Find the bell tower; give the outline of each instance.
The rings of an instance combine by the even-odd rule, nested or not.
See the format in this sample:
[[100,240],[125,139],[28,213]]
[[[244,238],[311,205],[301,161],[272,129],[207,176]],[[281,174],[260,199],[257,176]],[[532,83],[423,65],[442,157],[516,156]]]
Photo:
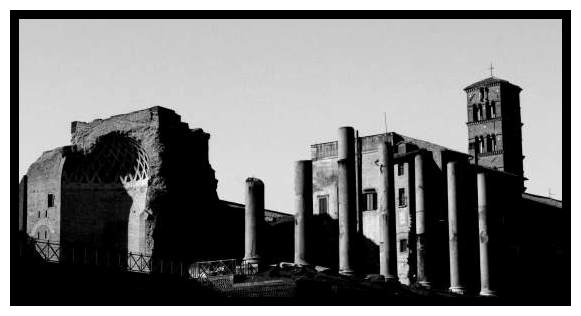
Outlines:
[[524,188],[524,181],[522,141],[522,126],[520,110],[520,96],[521,88],[505,80],[492,76],[467,86],[464,90],[467,94],[467,109],[468,119],[467,123],[469,150],[470,155],[477,158],[478,164],[484,166],[510,173],[520,176],[523,180],[523,192]]

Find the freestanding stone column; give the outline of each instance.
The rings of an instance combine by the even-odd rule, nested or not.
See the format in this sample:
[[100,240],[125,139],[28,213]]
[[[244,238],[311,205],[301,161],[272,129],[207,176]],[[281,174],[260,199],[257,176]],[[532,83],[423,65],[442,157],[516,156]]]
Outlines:
[[255,264],[259,264],[261,260],[262,243],[265,241],[259,239],[263,238],[262,231],[264,224],[264,184],[260,179],[254,178],[246,178],[246,193],[245,216],[245,255],[244,260],[248,263]]
[[362,192],[362,143],[358,131],[356,131],[355,138],[355,152],[356,162],[355,166],[356,182],[356,222],[357,220],[356,232],[359,234],[363,234],[363,214],[364,204]]
[[461,280],[459,261],[458,230],[458,206],[459,198],[457,180],[458,180],[457,173],[457,162],[452,161],[447,163],[448,215],[449,245],[450,267],[450,286],[449,290],[454,293],[460,294],[464,294],[464,289]]
[[487,296],[492,296],[496,293],[490,289],[490,278],[489,271],[490,273],[489,260],[489,246],[488,244],[489,240],[487,214],[487,202],[488,198],[486,184],[487,186],[486,175],[483,173],[477,173],[477,180],[478,204],[479,241],[480,257],[480,278],[481,288],[480,295]]
[[415,173],[414,171],[415,179],[415,200],[416,234],[416,238],[417,256],[416,260],[417,268],[417,280],[420,285],[428,288],[431,286],[426,271],[426,229],[425,198],[425,189],[424,176],[425,170],[423,153],[416,154],[414,161]]
[[395,202],[393,156],[391,146],[384,141],[379,144],[380,162],[379,201],[380,249],[380,273],[387,281],[394,280],[398,281],[397,270],[396,233],[395,222]]
[[354,240],[356,228],[356,201],[355,197],[356,191],[354,143],[354,129],[351,127],[339,127],[338,154],[338,167],[339,213],[339,272],[342,274],[353,274],[351,255],[353,251],[352,247]]
[[294,261],[296,264],[303,265],[309,264],[309,250],[307,244],[310,237],[310,224],[313,212],[312,181],[312,164],[311,160],[303,160],[295,162],[295,238]]

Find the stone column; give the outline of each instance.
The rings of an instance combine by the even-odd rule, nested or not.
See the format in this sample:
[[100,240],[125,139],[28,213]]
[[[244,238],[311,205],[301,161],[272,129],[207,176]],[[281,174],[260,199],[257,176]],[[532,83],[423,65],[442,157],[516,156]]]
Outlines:
[[362,193],[362,146],[361,139],[359,135],[358,131],[356,131],[355,138],[355,144],[356,178],[356,205],[357,223],[356,230],[358,234],[363,234],[363,217],[364,201]]
[[309,250],[307,245],[310,234],[310,223],[313,213],[312,180],[312,164],[311,160],[303,160],[295,162],[295,237],[294,260],[295,264],[304,265],[309,264]]
[[354,129],[351,127],[339,127],[338,154],[338,165],[339,215],[339,272],[343,274],[353,274],[351,255],[353,251],[352,246],[354,240],[356,228],[356,201],[355,196],[356,192],[354,148]]
[[395,201],[394,182],[393,155],[391,147],[387,142],[382,141],[379,146],[380,159],[379,160],[380,167],[379,196],[379,209],[380,253],[380,273],[388,281],[393,280],[398,281],[397,266],[396,235],[395,218]]
[[416,242],[417,252],[416,250],[417,279],[418,283],[423,286],[428,288],[431,286],[426,271],[426,235],[425,196],[425,188],[424,177],[425,173],[424,158],[422,153],[418,153],[415,157],[414,165],[415,169],[414,176],[415,174],[415,206],[416,228]]
[[490,289],[490,278],[489,271],[490,273],[489,260],[489,240],[487,214],[487,202],[488,198],[487,193],[487,183],[486,175],[483,173],[477,173],[477,180],[478,204],[479,241],[480,259],[480,278],[481,288],[480,295],[487,296],[492,296],[496,293]]
[[458,206],[459,202],[457,169],[458,163],[453,161],[447,163],[448,215],[449,245],[450,267],[450,286],[449,290],[454,293],[460,294],[464,294],[464,288],[462,284],[460,275],[459,256],[458,233]]
[[259,264],[261,260],[262,245],[264,241],[260,239],[263,238],[262,231],[264,224],[264,184],[260,179],[254,178],[246,178],[246,193],[245,216],[245,253],[244,260],[248,263],[255,264]]

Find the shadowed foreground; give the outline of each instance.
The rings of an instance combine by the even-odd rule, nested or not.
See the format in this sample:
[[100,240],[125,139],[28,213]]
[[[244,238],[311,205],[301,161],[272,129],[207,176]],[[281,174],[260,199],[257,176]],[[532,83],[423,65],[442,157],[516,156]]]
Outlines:
[[13,261],[11,277],[11,305],[361,305],[482,305],[531,304],[535,302],[515,300],[508,301],[497,298],[486,298],[474,296],[459,296],[395,284],[385,283],[380,276],[344,277],[330,270],[321,271],[308,267],[297,267],[290,265],[271,266],[256,275],[248,277],[234,277],[233,284],[225,286],[208,283],[203,284],[196,281],[175,276],[116,271],[100,267],[82,266],[48,263],[21,258]]

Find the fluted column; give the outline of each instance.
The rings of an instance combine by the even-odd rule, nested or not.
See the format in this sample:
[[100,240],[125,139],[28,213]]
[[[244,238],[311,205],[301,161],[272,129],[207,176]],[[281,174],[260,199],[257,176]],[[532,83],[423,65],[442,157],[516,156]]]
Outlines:
[[295,236],[294,263],[302,265],[307,265],[309,262],[309,256],[310,256],[308,247],[309,243],[308,238],[310,238],[310,222],[312,217],[313,211],[312,182],[312,164],[311,160],[303,160],[295,162]]
[[395,218],[395,203],[393,157],[391,146],[386,142],[382,141],[379,146],[380,159],[379,162],[380,167],[379,198],[379,220],[380,230],[380,272],[386,280],[398,280],[397,267],[396,237]]
[[458,187],[457,162],[453,161],[447,163],[447,173],[448,195],[448,217],[449,239],[450,274],[450,286],[449,291],[460,294],[464,294],[464,289],[461,278],[459,262],[458,228],[458,206],[459,202]]

